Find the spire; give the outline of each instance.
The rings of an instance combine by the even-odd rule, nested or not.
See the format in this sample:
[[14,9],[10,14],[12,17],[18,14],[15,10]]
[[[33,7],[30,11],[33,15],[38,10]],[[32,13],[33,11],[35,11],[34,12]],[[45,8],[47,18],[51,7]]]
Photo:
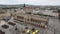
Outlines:
[[25,8],[25,4],[24,2],[24,6]]

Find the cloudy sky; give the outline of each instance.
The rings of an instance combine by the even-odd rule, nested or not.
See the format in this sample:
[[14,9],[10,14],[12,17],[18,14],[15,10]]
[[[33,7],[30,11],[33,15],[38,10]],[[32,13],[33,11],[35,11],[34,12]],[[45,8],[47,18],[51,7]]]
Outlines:
[[28,4],[40,5],[60,5],[60,0],[0,0],[0,4],[6,4],[10,5],[17,4],[25,4],[23,3]]

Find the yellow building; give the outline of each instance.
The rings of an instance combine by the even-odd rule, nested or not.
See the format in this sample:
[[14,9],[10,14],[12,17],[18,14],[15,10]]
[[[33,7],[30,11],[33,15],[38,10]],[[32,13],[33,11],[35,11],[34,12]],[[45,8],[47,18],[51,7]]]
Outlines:
[[8,16],[10,16],[10,13],[6,12],[0,12],[0,19],[2,19]]
[[[20,20],[22,22],[33,25],[39,27],[44,24],[44,27],[48,19],[47,18],[43,18],[39,16],[35,15],[23,14],[16,14],[15,19]],[[42,23],[42,24],[41,25],[41,23]]]

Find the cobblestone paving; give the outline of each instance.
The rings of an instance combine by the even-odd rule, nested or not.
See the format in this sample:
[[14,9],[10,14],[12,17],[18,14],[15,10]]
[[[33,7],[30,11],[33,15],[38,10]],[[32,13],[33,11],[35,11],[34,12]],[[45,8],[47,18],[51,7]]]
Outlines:
[[49,24],[50,28],[54,29],[54,34],[60,34],[60,20],[54,18],[50,18],[49,21],[48,26]]

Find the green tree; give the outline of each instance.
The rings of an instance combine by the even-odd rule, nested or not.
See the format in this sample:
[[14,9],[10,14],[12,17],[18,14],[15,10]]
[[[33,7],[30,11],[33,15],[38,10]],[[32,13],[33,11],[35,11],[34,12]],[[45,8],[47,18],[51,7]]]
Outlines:
[[58,9],[59,17],[60,20],[60,9]]

